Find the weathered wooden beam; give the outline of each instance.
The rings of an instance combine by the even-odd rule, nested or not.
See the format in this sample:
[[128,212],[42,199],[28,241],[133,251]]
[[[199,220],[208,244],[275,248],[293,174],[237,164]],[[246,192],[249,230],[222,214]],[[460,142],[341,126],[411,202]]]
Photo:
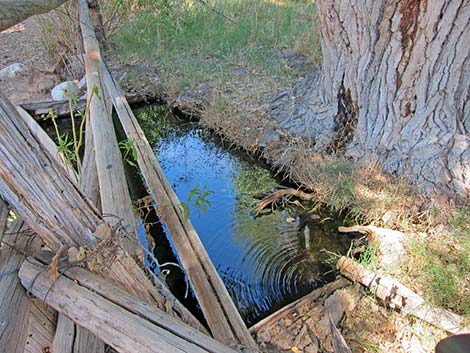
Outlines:
[[359,283],[367,288],[388,307],[399,310],[406,315],[411,315],[427,322],[432,325],[451,333],[459,333],[463,328],[463,319],[458,315],[439,307],[435,307],[429,304],[419,295],[399,282],[390,277],[375,273],[366,269],[361,265],[352,259],[342,256],[337,263],[337,268],[343,275],[351,280]]
[[[104,353],[104,343],[87,330],[75,325],[71,320],[59,313],[58,323],[53,343],[53,352],[74,353]],[[51,155],[55,157],[57,162],[61,164],[71,179],[77,182],[77,176],[71,167],[66,162],[62,154],[58,152],[57,146],[36,121],[24,110],[20,107],[17,107],[17,111],[31,132]],[[92,169],[93,165],[90,164],[86,166],[87,170]],[[91,185],[95,180],[88,180]],[[89,173],[87,175],[93,175]]]
[[[45,151],[43,146],[30,132],[15,109],[7,99],[0,94],[0,161],[0,194],[44,240],[52,249],[59,249],[62,245],[73,246],[91,246],[97,241],[93,234],[95,226],[103,222],[98,213],[80,192],[74,182],[64,175],[64,169],[56,163],[54,156]],[[87,224],[94,226],[90,227],[83,226]]]
[[58,317],[56,332],[54,338],[52,348],[52,352],[69,353],[105,353],[105,344],[88,330],[81,327],[76,324],[62,313],[60,313]]
[[[62,101],[48,101],[29,103],[24,103],[20,105],[23,109],[27,111],[36,121],[41,121],[43,116],[47,116],[50,109],[56,114],[58,118],[70,118],[70,105],[68,100],[64,100]],[[152,101],[158,98],[156,97],[146,97],[141,95],[133,94],[126,94],[126,98],[130,104],[135,104],[143,102]],[[74,108],[74,112],[85,112],[86,105],[87,99],[79,99]]]
[[110,112],[111,103],[102,82],[102,63],[99,45],[95,37],[93,24],[89,14],[88,4],[86,0],[79,0],[80,20],[85,52],[85,64],[87,83],[87,89],[90,95],[89,114],[89,121],[92,130],[95,149],[95,157],[100,191],[102,212],[106,215],[110,215],[109,222],[114,225],[121,223],[129,234],[125,239],[125,248],[130,255],[143,257],[142,250],[135,244],[138,237],[136,221],[128,188],[122,159]]
[[18,274],[19,268],[26,257],[24,253],[27,249],[31,238],[31,234],[28,236],[20,234],[25,226],[24,221],[18,220],[9,229],[3,240],[3,245],[0,252],[0,352],[17,353],[23,353],[27,337],[27,328],[30,312],[28,298],[24,289],[19,281]]
[[8,207],[4,200],[0,197],[0,248],[1,250],[1,245],[5,232],[7,226],[8,212],[9,212]]
[[[101,279],[95,284],[94,275],[83,270],[75,273],[75,281],[70,279],[67,274],[62,275],[53,283],[50,276],[45,267],[33,259],[29,258],[23,263],[19,274],[22,284],[34,295],[69,317],[75,322],[93,332],[104,341],[115,349],[122,353],[189,352],[195,353],[200,352],[235,353],[231,349],[172,318],[167,313],[150,310],[151,315],[157,315],[158,319],[150,320],[135,313],[122,306],[120,302],[124,301],[128,307],[137,304],[145,306],[138,298],[124,293],[125,297],[113,295],[114,290],[118,289],[109,281]],[[92,290],[82,285],[82,273],[86,273],[87,283],[91,286]],[[112,295],[111,299],[104,297],[103,292]],[[99,292],[94,289],[99,288]]]
[[30,312],[27,333],[27,338],[24,353],[39,353],[50,352],[52,345],[57,323],[57,312],[52,308],[37,298],[29,298],[30,306]]
[[[0,94],[0,161],[0,196],[17,212],[51,249],[57,251],[64,245],[68,247],[85,247],[92,248],[103,236],[102,232],[105,222],[99,213],[73,182],[65,174],[63,168],[59,166],[52,155],[48,153],[29,131],[10,102]],[[154,286],[134,260],[121,254],[111,265],[109,276],[123,285],[133,293],[151,302],[156,302],[161,309],[172,305],[171,312],[194,327],[200,327],[200,323],[174,297],[160,280],[154,278]],[[117,228],[116,233],[121,234],[121,230]]]
[[224,343],[237,342],[248,347],[257,347],[256,343],[248,331],[221,278],[211,261],[197,233],[189,220],[185,220],[181,211],[180,202],[159,165],[154,153],[136,119],[119,86],[113,79],[107,68],[103,67],[103,77],[107,90],[111,97],[117,113],[128,138],[132,139],[137,152],[137,161],[151,194],[165,215],[165,222],[182,263],[191,283],[202,310],[214,337]]
[[77,175],[70,166],[68,166],[63,154],[59,152],[57,146],[49,136],[29,113],[19,106],[16,106],[16,110],[18,111],[19,115],[26,126],[27,126],[31,133],[38,141],[56,160],[64,169],[70,179],[77,183]]

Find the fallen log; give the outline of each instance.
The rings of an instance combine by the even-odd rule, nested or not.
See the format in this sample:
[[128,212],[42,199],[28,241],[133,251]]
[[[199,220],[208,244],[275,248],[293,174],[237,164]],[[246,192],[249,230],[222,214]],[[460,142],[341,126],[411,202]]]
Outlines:
[[[30,292],[70,318],[79,325],[93,332],[102,340],[121,353],[192,352],[236,353],[234,351],[209,337],[173,318],[164,312],[152,307],[118,288],[113,283],[82,269],[74,269],[73,276],[66,272],[53,283],[47,267],[43,266],[36,260],[29,258],[22,265],[19,274],[22,283]],[[127,308],[133,308],[138,311],[133,311]]]
[[89,123],[92,130],[95,149],[95,157],[101,200],[101,206],[103,214],[110,215],[109,223],[113,225],[121,224],[130,236],[125,238],[125,249],[129,255],[136,256],[143,262],[143,253],[140,247],[136,246],[136,240],[138,240],[138,234],[136,226],[136,221],[128,188],[121,154],[113,125],[111,111],[111,103],[102,82],[102,63],[99,45],[96,39],[89,11],[87,0],[79,0],[80,23],[85,51],[85,65],[87,85],[87,90],[90,94],[89,113]]
[[411,315],[423,320],[432,325],[451,333],[460,333],[463,329],[463,321],[461,317],[444,309],[433,306],[427,303],[422,297],[392,278],[371,272],[350,258],[341,257],[337,264],[337,269],[346,277],[353,281],[361,284],[367,288],[388,307],[398,310],[406,315]]
[[128,138],[132,140],[137,153],[137,161],[147,186],[159,209],[164,215],[165,223],[186,273],[190,281],[202,310],[214,337],[227,344],[235,342],[247,347],[256,348],[256,344],[245,325],[224,284],[211,261],[197,233],[189,220],[185,220],[180,206],[181,204],[160,166],[154,153],[136,119],[121,90],[105,66],[103,69],[103,77],[107,90],[110,95],[124,130]]
[[[0,93],[0,165],[0,196],[13,208],[50,248],[56,251],[64,247],[86,248],[92,250],[111,227],[105,226],[104,220],[88,199],[83,195],[74,182],[67,177],[63,169],[32,135],[22,121],[14,107]],[[137,295],[157,304],[162,308],[172,307],[169,311],[194,327],[202,328],[200,323],[171,294],[161,281],[155,278],[154,283],[158,288],[154,287],[140,267],[130,258],[116,250],[115,256],[106,258],[104,271],[109,271],[109,275]],[[124,236],[119,228],[114,231],[119,236]]]

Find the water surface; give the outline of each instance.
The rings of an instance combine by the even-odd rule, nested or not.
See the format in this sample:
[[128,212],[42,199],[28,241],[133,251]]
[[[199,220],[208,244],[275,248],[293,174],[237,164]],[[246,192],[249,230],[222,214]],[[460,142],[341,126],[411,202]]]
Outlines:
[[[147,107],[137,111],[137,115],[166,175],[181,201],[187,203],[190,209],[189,216],[218,272],[221,276],[242,316],[247,324],[251,325],[285,305],[304,295],[322,283],[332,272],[328,260],[332,253],[345,253],[347,240],[336,234],[338,223],[329,217],[305,214],[299,215],[292,211],[279,211],[256,217],[251,212],[254,201],[253,193],[274,191],[279,183],[264,166],[242,154],[229,150],[207,132],[195,124],[182,121],[171,115],[162,113],[161,108]],[[211,194],[204,198],[211,202],[206,211],[194,204],[196,196],[188,200],[191,191],[211,190]]]

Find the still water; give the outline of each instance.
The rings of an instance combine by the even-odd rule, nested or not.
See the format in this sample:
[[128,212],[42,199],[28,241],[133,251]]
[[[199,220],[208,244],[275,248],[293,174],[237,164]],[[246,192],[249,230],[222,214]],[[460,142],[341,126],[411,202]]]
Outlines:
[[[166,175],[181,201],[186,202],[190,209],[189,216],[205,247],[247,325],[251,325],[287,304],[304,295],[334,275],[328,261],[333,253],[345,253],[348,241],[336,232],[339,222],[326,215],[298,214],[291,210],[277,211],[256,217],[251,213],[255,201],[252,194],[273,191],[281,183],[273,177],[268,169],[243,154],[232,151],[195,124],[183,121],[157,107],[147,107],[135,111]],[[196,206],[197,195],[194,191],[209,191],[205,197],[199,199],[199,206]]]

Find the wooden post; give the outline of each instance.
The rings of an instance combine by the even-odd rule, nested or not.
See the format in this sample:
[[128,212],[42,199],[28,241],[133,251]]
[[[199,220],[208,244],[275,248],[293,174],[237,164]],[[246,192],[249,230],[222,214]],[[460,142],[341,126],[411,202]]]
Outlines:
[[128,138],[132,139],[137,152],[137,161],[151,194],[164,213],[166,224],[184,268],[190,280],[199,303],[214,337],[227,344],[237,342],[242,345],[253,348],[258,347],[245,325],[224,284],[211,261],[197,233],[189,220],[185,221],[180,208],[180,202],[163,172],[147,140],[123,94],[106,67],[103,67],[103,77],[107,90],[110,95],[122,125]]
[[111,282],[97,276],[87,271],[77,268],[72,278],[67,272],[63,274],[53,283],[50,276],[45,267],[35,260],[30,258],[22,264],[19,275],[23,285],[33,294],[70,318],[79,325],[90,330],[112,347],[122,353],[188,352],[195,353],[203,352],[224,353],[236,353],[232,349],[172,318],[167,314],[154,308],[114,286]]

